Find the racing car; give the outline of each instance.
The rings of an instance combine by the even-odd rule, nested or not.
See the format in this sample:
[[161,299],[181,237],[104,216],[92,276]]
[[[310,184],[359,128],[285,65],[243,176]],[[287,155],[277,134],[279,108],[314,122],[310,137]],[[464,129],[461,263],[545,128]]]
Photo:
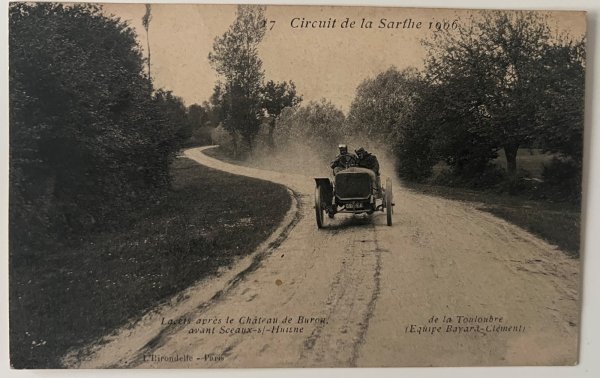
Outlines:
[[392,225],[393,204],[392,181],[387,177],[384,189],[380,184],[377,176],[372,170],[357,166],[355,161],[349,160],[345,169],[336,172],[333,178],[315,177],[316,186],[315,191],[315,211],[317,227],[322,229],[325,225],[325,214],[332,219],[339,213],[362,214],[360,213],[372,214],[377,211],[385,212],[388,226]]

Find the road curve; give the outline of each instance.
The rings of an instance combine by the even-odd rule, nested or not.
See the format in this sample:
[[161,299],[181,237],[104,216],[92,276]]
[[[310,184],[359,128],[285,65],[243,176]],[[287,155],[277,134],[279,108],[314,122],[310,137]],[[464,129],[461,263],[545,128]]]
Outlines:
[[[340,215],[323,230],[316,229],[313,206],[314,183],[310,177],[256,169],[229,164],[206,156],[201,148],[186,150],[185,156],[211,168],[279,183],[291,189],[296,199],[293,212],[260,257],[240,262],[238,267],[191,288],[175,299],[85,351],[70,354],[65,360],[68,366],[84,368],[103,367],[179,368],[190,367],[300,367],[550,365],[575,364],[577,355],[579,312],[579,263],[552,246],[517,227],[466,204],[411,192],[396,185],[393,193],[396,204],[393,227],[385,226],[385,214],[379,213],[371,217]],[[180,320],[184,324],[164,325],[170,319]],[[218,320],[214,333],[194,333],[207,331]],[[238,333],[250,328],[257,334]],[[256,198],[267,206],[269,198]],[[218,333],[223,326],[228,333]]]

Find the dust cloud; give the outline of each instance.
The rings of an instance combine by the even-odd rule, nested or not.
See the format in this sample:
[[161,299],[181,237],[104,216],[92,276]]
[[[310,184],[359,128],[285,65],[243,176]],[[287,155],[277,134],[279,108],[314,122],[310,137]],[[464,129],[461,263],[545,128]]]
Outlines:
[[396,161],[389,147],[381,143],[374,142],[368,138],[359,136],[345,136],[335,143],[328,144],[312,142],[305,140],[296,140],[280,144],[273,150],[265,146],[261,146],[248,155],[244,164],[257,168],[280,172],[298,174],[310,177],[332,177],[332,172],[330,165],[338,154],[338,144],[346,144],[350,153],[362,147],[377,157],[380,165],[380,171],[383,184],[386,178],[391,178],[395,187],[400,187],[401,183],[396,174]]

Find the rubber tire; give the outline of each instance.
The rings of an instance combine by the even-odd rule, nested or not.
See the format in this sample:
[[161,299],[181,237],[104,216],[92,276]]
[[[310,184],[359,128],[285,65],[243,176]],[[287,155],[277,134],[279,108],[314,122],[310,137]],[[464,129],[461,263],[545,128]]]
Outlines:
[[393,203],[393,201],[392,184],[390,179],[386,179],[385,198],[385,204],[386,212],[387,224],[388,226],[392,226]]
[[324,210],[322,206],[321,193],[321,189],[319,185],[315,189],[315,211],[317,227],[320,228],[318,229],[323,228],[324,222]]

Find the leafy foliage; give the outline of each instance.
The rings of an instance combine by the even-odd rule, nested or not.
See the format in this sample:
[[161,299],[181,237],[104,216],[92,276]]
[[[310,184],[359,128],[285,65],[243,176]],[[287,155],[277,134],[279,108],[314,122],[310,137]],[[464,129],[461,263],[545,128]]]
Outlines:
[[554,157],[549,164],[545,165],[543,170],[542,177],[544,178],[541,195],[552,200],[568,200],[576,204],[581,198],[581,185],[582,181],[580,164],[573,159]]
[[152,19],[151,8],[151,4],[145,4],[145,13],[143,17],[142,18],[142,23],[144,28],[146,32],[147,44],[147,55],[148,75],[151,79],[151,54],[150,43],[149,32],[150,22]]
[[[583,123],[571,116],[575,114],[582,116],[582,97],[576,95],[573,101],[563,101],[564,97],[572,95],[575,89],[563,84],[583,75],[581,54],[573,50],[574,45],[552,37],[547,21],[533,12],[494,12],[482,14],[465,26],[461,26],[456,33],[440,33],[431,41],[426,42],[428,53],[426,72],[429,81],[438,87],[437,93],[440,100],[439,110],[443,119],[457,121],[452,127],[466,136],[475,137],[494,149],[504,148],[509,173],[516,174],[516,154],[519,147],[540,139],[546,141],[558,137],[562,139],[568,134],[574,138],[560,145],[572,145],[577,150],[575,139],[580,140],[572,128],[581,130]],[[487,147],[475,150],[469,155],[477,160],[493,159],[494,155]],[[554,119],[559,113],[571,115],[570,119],[562,121]],[[572,85],[582,91],[584,81],[576,80]],[[566,122],[572,125],[565,127],[556,127],[551,124],[565,126]],[[547,136],[538,138],[539,131]],[[563,109],[551,108],[551,103]]]
[[378,142],[384,142],[397,139],[402,128],[413,120],[415,108],[421,94],[420,88],[422,84],[418,72],[414,69],[408,69],[400,71],[394,67],[392,67],[373,78],[365,80],[358,86],[355,97],[351,105],[348,118],[351,129],[362,134],[371,140]]
[[[449,169],[435,179],[443,184],[487,188],[497,185],[508,178],[506,185],[513,192],[524,186],[517,178],[517,152],[519,148],[536,146],[561,158],[546,169],[546,186],[557,186],[558,182],[549,178],[550,172],[557,172],[572,192],[579,193],[581,176],[585,57],[585,40],[576,41],[566,36],[553,35],[548,20],[534,12],[517,12],[499,11],[476,14],[452,32],[435,34],[423,43],[428,53],[422,73],[412,69],[399,70],[393,67],[371,79],[367,79],[359,85],[348,116],[349,126],[353,134],[393,147],[400,177],[412,180],[423,180],[432,174],[434,165],[441,160]],[[508,177],[493,163],[502,149],[507,161]]]
[[535,125],[535,133],[538,142],[546,151],[560,154],[563,158],[572,159],[578,172],[581,173],[583,155],[583,129],[585,85],[585,45],[583,40],[577,41],[565,39],[559,44],[553,45],[544,52],[544,68],[546,80],[543,93],[538,99],[540,106]]
[[278,118],[284,108],[297,106],[302,101],[302,97],[297,94],[295,85],[292,81],[288,82],[276,82],[269,80],[264,86],[262,91],[263,101],[263,106],[269,120],[269,127],[268,142],[271,147],[274,147],[274,132],[277,118]]
[[421,179],[430,175],[432,166],[436,163],[436,159],[432,152],[432,128],[430,124],[431,112],[427,106],[430,99],[428,95],[429,88],[419,73],[414,69],[397,70],[394,66],[374,78],[363,81],[359,86],[349,112],[349,126],[353,134],[359,135],[368,140],[393,147],[397,160],[398,173],[401,177],[411,179]]
[[332,146],[337,145],[345,134],[345,117],[342,111],[337,108],[330,102],[323,99],[319,102],[311,102],[301,107],[283,109],[282,113],[276,123],[275,143],[278,148],[285,149],[289,146],[302,141],[303,146],[310,146],[312,151],[322,151],[325,153],[331,152]]
[[252,5],[238,5],[236,20],[223,35],[215,39],[212,52],[208,56],[209,60],[217,72],[222,77],[223,82],[218,83],[213,96],[213,103],[219,104],[221,117],[224,128],[234,136],[234,144],[237,150],[236,138],[239,134],[251,148],[254,138],[259,130],[263,115],[262,100],[262,85],[264,74],[261,60],[258,55],[258,46],[264,37],[266,21],[264,15],[265,7]]
[[211,135],[212,131],[219,125],[218,115],[215,108],[205,101],[202,105],[196,104],[190,105],[187,109],[187,122],[191,131],[191,137],[186,142],[186,146],[191,146],[208,145],[213,143]]
[[[164,90],[153,93],[151,82],[143,71],[143,60],[132,29],[119,19],[104,16],[98,6],[49,3],[32,4],[14,3],[10,7],[10,136],[11,200],[11,226],[14,230],[13,237],[27,240],[47,240],[49,235],[67,235],[74,231],[109,225],[128,209],[159,196],[170,183],[168,166],[188,132],[182,125],[183,103]],[[32,232],[41,232],[40,238],[29,239]]]

